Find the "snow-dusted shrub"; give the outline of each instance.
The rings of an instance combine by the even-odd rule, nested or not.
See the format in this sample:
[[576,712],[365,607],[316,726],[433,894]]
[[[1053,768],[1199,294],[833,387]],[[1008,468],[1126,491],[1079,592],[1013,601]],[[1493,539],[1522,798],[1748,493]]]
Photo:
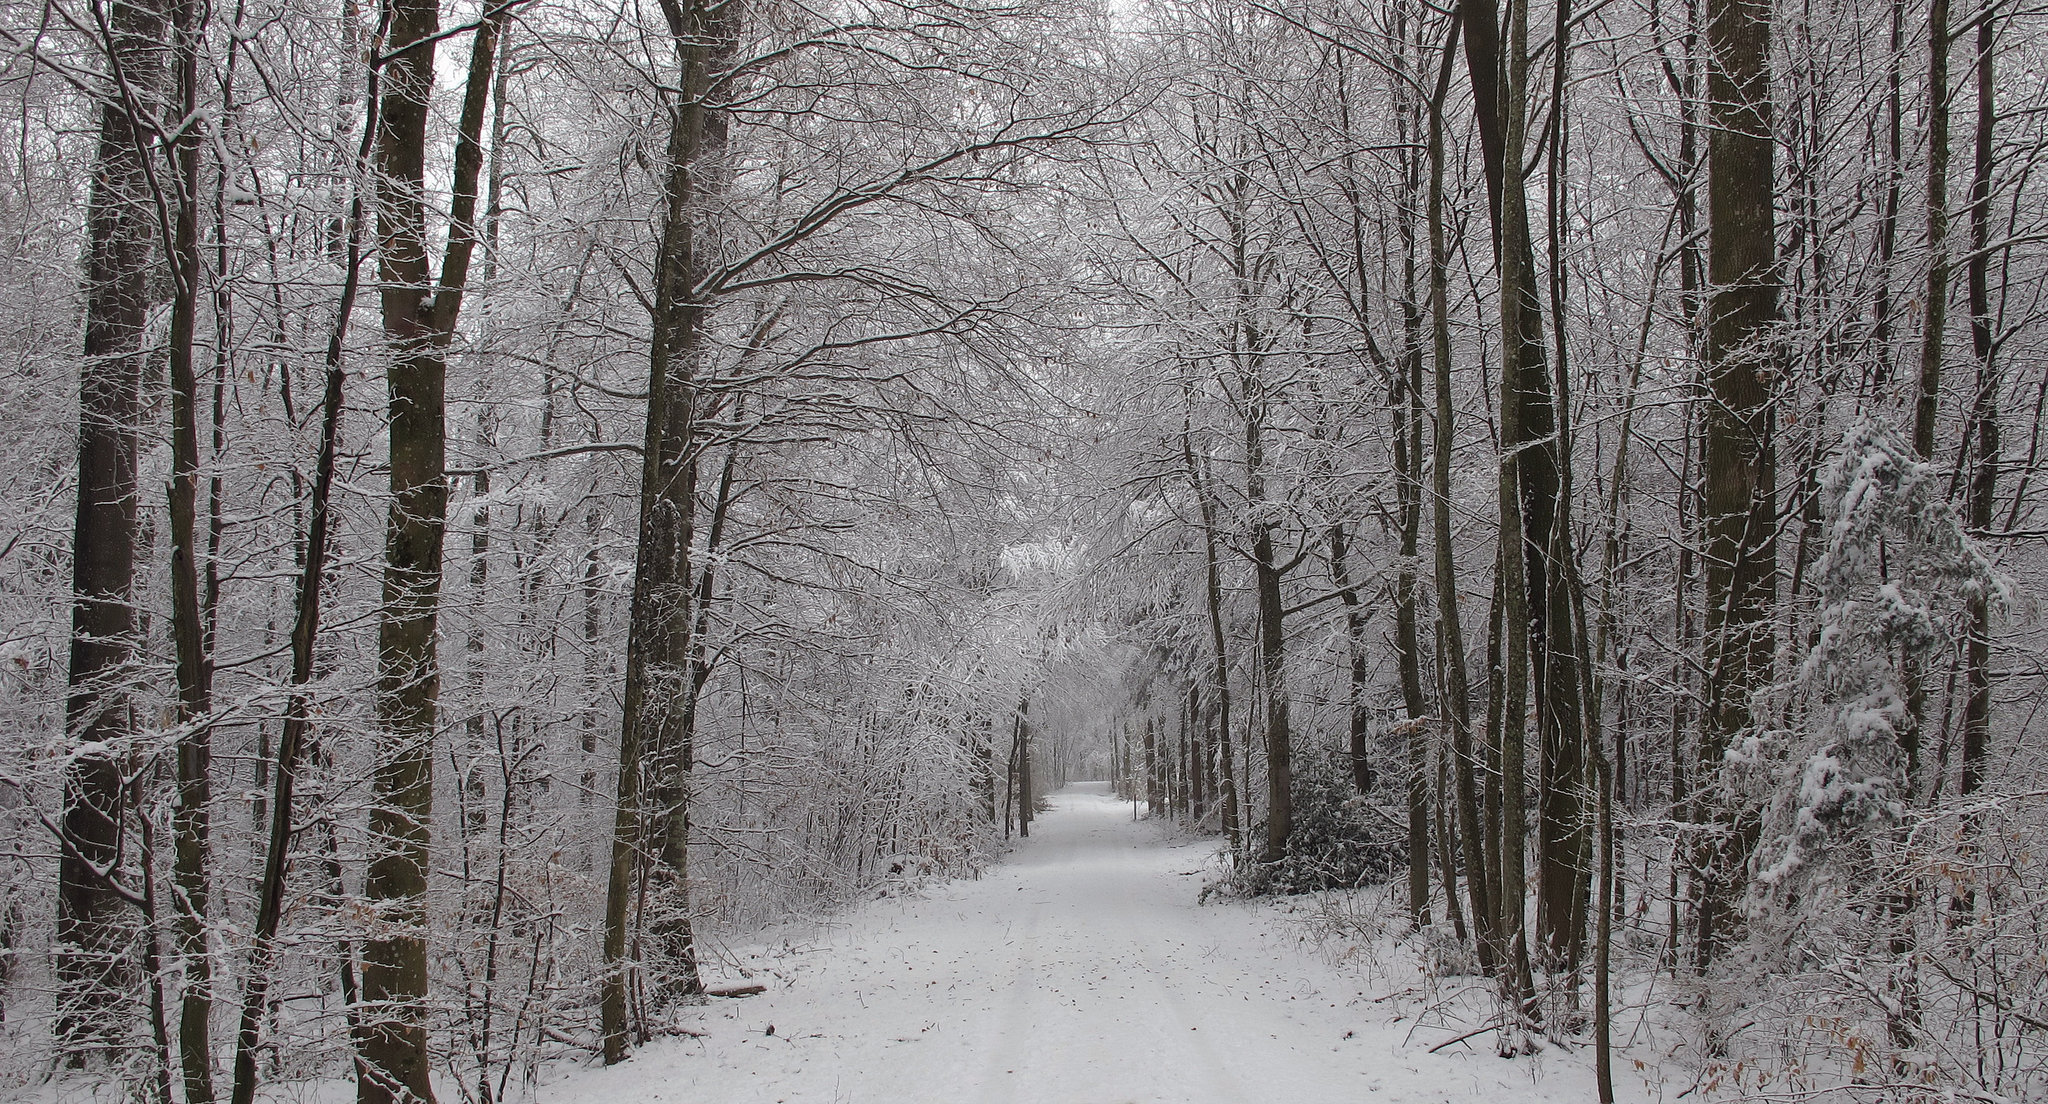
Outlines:
[[[1763,773],[1771,782],[1751,901],[1753,918],[1766,921],[1777,909],[1797,912],[1800,900],[1844,873],[1844,844],[1854,843],[1849,869],[1866,864],[1870,837],[1899,822],[1912,788],[1903,742],[1909,724],[1909,669],[1960,639],[1963,619],[1973,599],[2003,600],[2004,591],[1945,495],[1945,477],[1879,424],[1865,419],[1845,434],[1840,455],[1823,473],[1821,488],[1827,543],[1814,569],[1821,601],[1818,630],[1796,677],[1799,700],[1809,705],[1804,720],[1782,736],[1788,754]],[[1753,738],[1729,753],[1761,766],[1773,757],[1765,740]]]
[[[1293,829],[1286,858],[1272,864],[1245,860],[1211,890],[1246,897],[1291,894],[1378,884],[1406,866],[1406,829],[1391,815],[1373,804],[1371,795],[1356,794],[1347,753],[1327,750],[1298,755],[1293,766]],[[1250,838],[1263,839],[1263,826],[1252,831]]]
[[[1950,756],[1935,746],[1945,704],[1932,675],[1956,653],[1974,602],[2005,603],[2007,593],[1948,500],[1948,476],[1879,424],[1865,421],[1850,429],[1820,482],[1825,544],[1812,570],[1818,596],[1817,620],[1776,727],[1752,734],[1729,751],[1731,797],[1756,811],[1762,829],[1752,859],[1745,943],[1723,961],[1710,986],[1723,996],[1702,1006],[1742,1010],[1743,1026],[1721,1025],[1740,1045],[1714,1064],[1778,1080],[1749,1088],[1838,1086],[1849,1098],[1920,1100],[1943,1085],[1984,1084],[1972,1070],[1978,1028],[1960,1029],[1981,1003],[1957,977],[1982,970],[1956,927],[1954,866],[1969,846],[1954,806],[1931,801]],[[1920,773],[1907,749],[1913,735],[1921,736]],[[1916,680],[1925,705],[1915,717]]]

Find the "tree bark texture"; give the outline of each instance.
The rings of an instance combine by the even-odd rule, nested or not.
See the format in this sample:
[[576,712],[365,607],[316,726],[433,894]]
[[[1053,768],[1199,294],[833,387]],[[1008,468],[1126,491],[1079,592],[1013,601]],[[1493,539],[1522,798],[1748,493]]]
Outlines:
[[377,914],[376,933],[363,943],[363,1055],[358,1067],[359,1104],[432,1101],[425,1009],[427,971],[425,910],[432,814],[432,750],[439,690],[436,638],[448,488],[445,470],[445,369],[434,343],[424,204],[426,129],[439,17],[435,0],[386,0],[387,41],[399,54],[385,67],[377,152],[381,307],[391,359],[387,374],[391,505],[387,522],[382,614],[379,621],[378,733],[369,824],[373,848],[364,890]]
[[207,938],[210,856],[212,664],[202,606],[197,529],[197,495],[200,470],[197,417],[199,393],[194,362],[194,343],[202,280],[199,235],[200,98],[198,63],[206,14],[196,0],[174,0],[169,7],[173,90],[166,148],[169,172],[157,178],[160,201],[171,213],[170,239],[166,244],[173,287],[168,346],[170,385],[172,471],[168,499],[171,539],[172,633],[180,731],[176,751],[176,802],[173,815],[173,864],[176,946],[183,973],[178,1032],[182,1087],[186,1104],[211,1104],[215,1096],[211,1037],[212,961]]
[[1490,974],[1497,968],[1497,917],[1488,888],[1494,883],[1480,810],[1478,779],[1485,766],[1475,750],[1471,725],[1470,696],[1451,521],[1451,465],[1455,440],[1448,282],[1450,255],[1444,216],[1445,153],[1443,108],[1448,97],[1461,24],[1454,20],[1448,29],[1428,114],[1429,181],[1426,207],[1430,248],[1428,271],[1434,399],[1431,476],[1433,571],[1443,660],[1440,665],[1453,753],[1453,775],[1466,886],[1482,967]]

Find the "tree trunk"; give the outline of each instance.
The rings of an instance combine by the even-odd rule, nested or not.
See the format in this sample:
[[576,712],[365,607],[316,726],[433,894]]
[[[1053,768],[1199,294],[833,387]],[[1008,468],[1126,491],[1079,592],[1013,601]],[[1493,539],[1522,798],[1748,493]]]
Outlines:
[[[1978,372],[1972,419],[1975,427],[1974,466],[1968,490],[1967,519],[1972,534],[1984,540],[1990,533],[2001,446],[1999,415],[1999,382],[1990,283],[1991,195],[1994,161],[1996,12],[1988,6],[1978,15],[1976,43],[1976,128],[1970,196],[1970,257],[1967,268],[1973,354]],[[1991,701],[1990,642],[1990,597],[1979,589],[1969,597],[1965,655],[1965,696],[1958,789],[1966,803],[1983,783],[1989,748]]]
[[1159,775],[1159,756],[1152,717],[1143,717],[1143,766],[1144,770],[1146,815],[1151,818],[1159,816],[1162,809]]
[[[640,796],[644,773],[653,773],[662,832],[675,843],[661,846],[671,890],[664,907],[687,916],[687,777],[693,752],[682,738],[680,723],[691,651],[691,544],[694,536],[698,449],[698,373],[707,304],[695,289],[700,269],[693,219],[701,203],[699,179],[716,180],[726,135],[726,117],[707,102],[720,63],[731,51],[726,37],[740,16],[735,8],[706,9],[669,0],[662,5],[676,53],[679,93],[671,102],[661,234],[657,259],[638,543],[628,644],[617,802],[603,941],[606,966],[600,1003],[604,1058],[608,1065],[625,1057],[627,920],[642,849]],[[695,971],[694,948],[675,943],[686,990]]]
[[[1779,317],[1773,198],[1775,161],[1769,79],[1770,0],[1708,0],[1705,35],[1708,55],[1709,282],[1712,287],[1704,359],[1709,397],[1702,410],[1705,593],[1705,723],[1698,761],[1702,768],[1718,769],[1733,738],[1753,723],[1748,694],[1770,678],[1776,586],[1774,415],[1770,398],[1778,360],[1770,331]],[[1753,827],[1725,801],[1714,812],[1721,829],[1702,861],[1696,920],[1697,963],[1704,967],[1725,944]]]
[[1031,739],[1031,730],[1028,716],[1029,700],[1028,696],[1020,700],[1018,709],[1017,744],[1018,768],[1018,821],[1020,838],[1029,838],[1030,825],[1034,817]]
[[1418,928],[1430,923],[1428,904],[1430,873],[1427,707],[1422,688],[1415,566],[1421,517],[1419,400],[1404,356],[1390,394],[1400,544],[1395,589],[1395,639],[1398,671],[1406,719],[1400,731],[1405,736],[1409,917]]
[[1598,871],[1595,897],[1594,968],[1594,1017],[1596,1092],[1599,1104],[1615,1104],[1612,1072],[1611,949],[1614,913],[1615,837],[1613,822],[1613,778],[1603,748],[1595,741],[1592,746],[1598,846]]
[[381,300],[385,336],[393,358],[387,377],[391,503],[387,522],[383,601],[379,624],[378,737],[369,828],[372,852],[364,893],[378,911],[377,935],[365,941],[361,991],[367,1007],[356,1089],[361,1104],[433,1101],[424,1006],[428,982],[426,894],[433,808],[432,757],[440,681],[436,645],[447,509],[445,359],[457,322],[476,240],[475,211],[483,156],[480,139],[503,10],[485,20],[474,38],[455,150],[450,224],[438,284],[429,272],[424,201],[426,129],[438,28],[437,0],[387,0],[385,18],[392,56],[384,69],[377,142]]
[[1449,248],[1444,221],[1444,176],[1443,110],[1455,61],[1460,24],[1453,20],[1447,33],[1435,86],[1429,102],[1428,133],[1429,178],[1427,212],[1430,247],[1429,283],[1434,389],[1432,448],[1432,534],[1439,631],[1443,655],[1441,666],[1454,759],[1454,779],[1466,886],[1482,969],[1491,974],[1498,966],[1497,917],[1489,890],[1495,878],[1488,861],[1487,834],[1481,819],[1477,777],[1484,766],[1475,753],[1471,727],[1470,694],[1461,621],[1451,510],[1451,467],[1454,437],[1448,294]]
[[1004,840],[1008,840],[1011,834],[1015,799],[1017,764],[1017,729],[1018,719],[1013,712],[1013,729],[1011,745],[1006,761],[1003,797],[1003,824]]
[[[1206,478],[1193,452],[1191,424],[1184,419],[1182,434],[1182,459],[1198,501],[1202,523],[1204,582],[1204,602],[1209,640],[1209,677],[1212,687],[1211,699],[1217,737],[1219,797],[1224,832],[1233,857],[1242,853],[1243,843],[1239,809],[1238,779],[1232,750],[1229,668],[1222,604],[1221,569],[1218,553],[1216,506]],[[1183,375],[1184,400],[1192,406],[1192,382]]]
[[[54,961],[57,989],[53,1035],[61,1063],[76,1068],[119,1047],[127,1018],[117,1014],[132,994],[132,966],[126,959],[130,917],[113,877],[122,857],[123,757],[135,727],[128,686],[137,645],[133,603],[138,541],[137,490],[138,430],[152,232],[144,160],[147,155],[133,105],[111,88],[99,106],[99,135],[88,208],[84,281],[85,319],[80,381],[77,500],[73,544],[73,596],[65,721],[72,756],[65,770]],[[114,5],[107,51],[133,93],[145,94],[161,83],[162,14],[152,3]]]
[[1409,914],[1416,927],[1429,925],[1430,843],[1430,754],[1418,614],[1417,556],[1422,516],[1421,397],[1421,317],[1417,308],[1415,252],[1421,163],[1411,139],[1419,127],[1419,102],[1407,78],[1410,37],[1407,27],[1410,6],[1402,2],[1393,9],[1394,65],[1396,71],[1394,121],[1400,146],[1397,227],[1401,253],[1403,344],[1401,354],[1389,367],[1388,405],[1391,418],[1391,448],[1395,471],[1396,521],[1399,540],[1394,599],[1396,660],[1406,722],[1406,797],[1408,818]]
[[213,671],[201,601],[197,543],[198,438],[197,427],[198,386],[194,362],[194,344],[202,278],[198,227],[200,146],[198,57],[204,33],[204,14],[195,0],[174,0],[170,8],[173,117],[180,125],[168,145],[169,189],[159,197],[172,214],[167,250],[173,286],[168,348],[170,385],[172,474],[170,488],[172,624],[180,733],[177,749],[177,799],[173,817],[173,867],[177,951],[184,973],[178,1031],[183,1093],[186,1104],[210,1104],[214,1099],[214,1069],[209,1027],[212,999],[212,963],[207,938],[210,855],[211,692]]
[[365,1010],[363,1060],[358,1065],[358,1101],[367,1104],[432,1099],[424,1003],[427,983],[425,904],[432,808],[432,751],[439,691],[436,638],[446,511],[444,365],[434,346],[423,201],[427,114],[433,79],[433,37],[439,29],[435,0],[387,0],[388,42],[404,50],[386,69],[378,148],[380,279],[384,330],[393,354],[388,376],[390,487],[382,609],[379,625],[378,735],[370,827],[372,854],[364,892],[379,916],[375,934],[365,942],[362,987]]
[[1886,102],[1885,189],[1880,205],[1873,305],[1872,339],[1876,354],[1868,382],[1870,392],[1880,395],[1892,384],[1892,291],[1890,283],[1893,273],[1904,171],[1902,132],[1905,0],[1890,0]]
[[1928,143],[1925,213],[1928,256],[1919,367],[1911,441],[1917,456],[1924,460],[1933,456],[1943,358],[1950,270],[1947,248],[1947,177],[1949,161],[1950,95],[1948,84],[1950,0],[1931,0],[1928,15],[1927,133]]
[[697,575],[686,648],[686,678],[672,736],[677,752],[658,761],[660,773],[655,785],[657,816],[652,845],[644,849],[655,853],[662,888],[654,929],[659,949],[673,972],[661,978],[656,993],[665,998],[693,996],[703,991],[688,887],[689,795],[686,784],[692,769],[699,704],[713,667],[706,640],[717,580],[716,565],[732,500],[739,444],[736,438],[729,444],[714,494],[711,519],[703,543],[705,558]]
[[1348,650],[1347,743],[1354,787],[1360,795],[1369,794],[1375,783],[1371,744],[1370,657],[1365,636],[1367,617],[1363,609],[1363,600],[1351,580],[1348,562],[1348,540],[1343,523],[1331,524],[1326,535],[1327,555],[1332,582],[1344,607],[1345,634]]
[[[1928,265],[1924,290],[1924,310],[1911,442],[1917,457],[1924,461],[1933,459],[1951,274],[1947,246],[1947,179],[1949,165],[1950,107],[1948,64],[1951,39],[1949,0],[1931,0],[1928,16],[1928,99],[1927,108],[1928,154],[1925,205]],[[1900,657],[1900,679],[1903,684],[1907,717],[1898,737],[1903,757],[1908,801],[1912,798],[1918,783],[1926,723],[1926,654],[1909,646]]]
[[1543,733],[1538,926],[1549,967],[1576,975],[1585,945],[1587,896],[1591,888],[1592,840],[1584,805],[1586,747],[1599,703],[1588,697],[1582,618],[1575,612],[1577,563],[1572,516],[1572,412],[1564,306],[1566,283],[1564,232],[1569,218],[1564,194],[1569,128],[1570,1],[1557,0],[1552,44],[1553,72],[1546,199],[1553,345],[1549,388],[1524,405],[1525,428],[1532,443],[1540,443],[1524,473],[1538,476],[1536,488],[1524,487],[1525,499],[1538,507],[1525,516],[1543,520],[1530,529],[1530,541],[1543,540],[1544,587],[1540,645],[1532,639],[1532,647],[1545,650],[1538,704]]
[[1507,655],[1502,685],[1507,706],[1501,712],[1501,933],[1512,967],[1504,973],[1510,1007],[1525,1008],[1530,989],[1527,940],[1524,933],[1526,818],[1524,806],[1526,682],[1532,658],[1546,677],[1537,694],[1539,734],[1558,723],[1549,691],[1560,642],[1551,640],[1546,587],[1551,524],[1556,502],[1556,459],[1545,447],[1530,447],[1551,437],[1555,428],[1549,404],[1541,319],[1533,282],[1533,261],[1522,175],[1503,168],[1522,165],[1526,140],[1527,0],[1511,0],[1508,43],[1504,53],[1498,35],[1499,20],[1492,0],[1465,0],[1460,11],[1488,186],[1500,279],[1502,358],[1500,437],[1503,447],[1498,494],[1503,536],[1501,552],[1503,632]]
[[1252,554],[1259,615],[1261,680],[1265,695],[1266,760],[1268,775],[1268,816],[1261,860],[1270,864],[1286,858],[1292,827],[1292,776],[1289,707],[1285,676],[1281,566],[1276,561],[1270,524],[1255,525]]
[[996,795],[996,781],[994,751],[997,741],[996,717],[990,716],[986,740],[976,740],[973,752],[976,769],[976,789],[981,799],[985,814],[991,824],[995,823],[999,811]]
[[[363,200],[359,193],[351,202],[344,283],[326,351],[324,401],[315,476],[308,507],[308,527],[301,560],[291,641],[291,689],[277,750],[269,808],[270,821],[258,895],[258,907],[240,1009],[231,1087],[231,1104],[252,1104],[258,1081],[256,1056],[260,1041],[260,1027],[275,957],[275,940],[283,909],[288,857],[294,832],[294,800],[298,769],[311,723],[312,705],[307,688],[311,682],[331,518],[331,502],[344,391],[343,346],[358,291],[362,256]],[[365,129],[365,142],[375,132],[374,116]],[[369,100],[373,114],[378,96],[373,86]],[[357,157],[366,161],[367,147]]]
[[1445,898],[1445,912],[1451,922],[1455,938],[1461,943],[1470,938],[1459,897],[1457,879],[1457,853],[1460,843],[1453,828],[1447,807],[1450,803],[1449,764],[1447,751],[1439,744],[1432,752],[1435,776],[1430,796],[1430,810],[1437,842],[1436,854]]

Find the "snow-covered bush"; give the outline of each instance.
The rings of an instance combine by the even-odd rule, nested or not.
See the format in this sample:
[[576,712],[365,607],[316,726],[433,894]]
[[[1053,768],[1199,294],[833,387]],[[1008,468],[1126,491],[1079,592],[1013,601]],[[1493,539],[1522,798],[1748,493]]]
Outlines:
[[1774,1071],[1786,1084],[1811,1087],[1840,1081],[1869,1087],[1871,1099],[1920,1099],[1940,1085],[1984,1083],[1972,1070],[1984,1003],[1961,977],[1983,975],[1982,954],[1966,945],[1986,938],[1956,928],[1957,868],[1971,845],[1954,797],[1954,775],[1938,675],[1962,640],[1974,603],[2005,604],[2007,593],[1948,500],[1948,472],[1922,460],[1884,426],[1864,420],[1851,429],[1820,481],[1825,544],[1812,569],[1819,601],[1816,622],[1777,727],[1742,741],[1729,754],[1735,796],[1761,817],[1747,902],[1748,938],[1711,983],[1731,999],[1708,1006],[1742,1009],[1750,1038],[1728,1061]]
[[[1851,842],[1850,871],[1867,863],[1871,836],[1899,822],[1915,785],[1906,750],[1907,727],[1925,723],[1911,715],[1914,671],[1962,636],[1962,620],[1973,599],[2003,600],[2004,591],[1945,495],[1944,476],[1880,424],[1864,419],[1845,435],[1840,454],[1821,476],[1826,544],[1814,569],[1821,601],[1818,630],[1796,677],[1798,700],[1809,704],[1804,720],[1783,738],[1787,753],[1773,770],[1751,904],[1754,917],[1765,920],[1775,908],[1795,908],[1803,897],[1845,871],[1843,845]],[[1730,751],[1730,758],[1767,759],[1771,749],[1755,740]]]
[[[1405,828],[1391,814],[1372,803],[1372,796],[1356,794],[1348,755],[1329,748],[1301,755],[1295,760],[1293,782],[1293,829],[1287,856],[1275,864],[1245,860],[1211,890],[1245,897],[1294,894],[1378,884],[1405,867],[1407,842]],[[1252,839],[1263,838],[1262,826],[1252,833]]]

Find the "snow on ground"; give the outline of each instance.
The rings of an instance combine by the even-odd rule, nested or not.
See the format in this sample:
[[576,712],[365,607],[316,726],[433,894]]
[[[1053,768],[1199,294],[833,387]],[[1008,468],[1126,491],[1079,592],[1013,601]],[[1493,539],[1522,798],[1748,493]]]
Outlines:
[[1332,959],[1302,924],[1288,922],[1283,903],[1196,903],[1201,884],[1216,872],[1216,841],[1192,841],[1130,818],[1132,809],[1097,782],[1063,790],[1007,861],[976,881],[959,881],[861,907],[802,949],[781,942],[741,957],[770,991],[749,999],[718,999],[684,1013],[677,1025],[701,1036],[657,1041],[614,1069],[556,1070],[536,1096],[560,1104],[690,1101],[808,1104],[1028,1104],[1315,1104],[1327,1101],[1490,1102],[1590,1101],[1594,1095],[1584,1054],[1546,1056],[1541,1066],[1496,1058],[1488,1037],[1430,1052],[1458,1032],[1454,1026],[1415,1027],[1412,1002],[1389,997],[1386,977]]

